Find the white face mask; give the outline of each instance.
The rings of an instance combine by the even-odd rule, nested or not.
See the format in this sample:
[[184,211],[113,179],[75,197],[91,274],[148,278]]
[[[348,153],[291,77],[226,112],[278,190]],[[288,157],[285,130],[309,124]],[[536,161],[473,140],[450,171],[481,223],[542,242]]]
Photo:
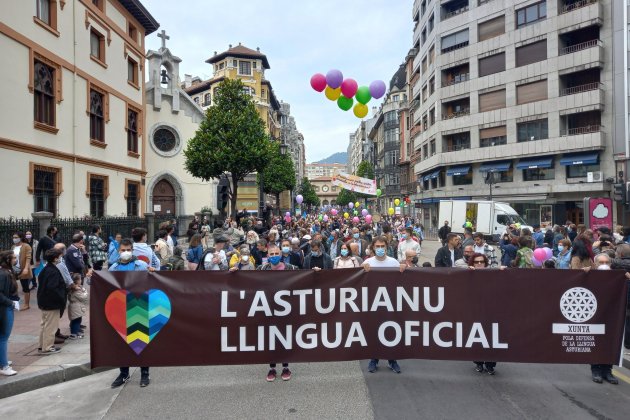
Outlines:
[[127,261],[131,259],[132,257],[132,252],[130,251],[125,251],[120,253],[120,259],[124,261]]
[[611,269],[610,265],[604,264],[597,266],[598,271],[599,270],[611,270]]
[[245,263],[249,262],[249,256],[247,255],[242,255],[242,257],[241,258],[243,263]]

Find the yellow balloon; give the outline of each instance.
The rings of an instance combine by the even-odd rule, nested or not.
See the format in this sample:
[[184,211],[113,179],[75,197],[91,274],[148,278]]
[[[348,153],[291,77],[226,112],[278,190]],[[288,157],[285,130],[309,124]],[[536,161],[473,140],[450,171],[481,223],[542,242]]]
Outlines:
[[393,215],[395,212],[395,210],[394,209],[390,207],[388,210],[389,215]]
[[347,218],[345,219],[349,218],[349,215],[346,211],[344,214],[344,218]]
[[325,95],[329,100],[334,101],[335,101],[340,97],[341,93],[341,88],[339,87],[335,89],[334,89],[329,86],[327,86],[325,90]]
[[355,116],[359,118],[364,118],[368,113],[368,108],[365,104],[358,103],[354,106],[353,111]]
[[400,203],[400,201],[397,197],[394,201],[394,203],[397,207]]
[[360,203],[357,201],[355,204],[356,209],[357,208],[360,207]]

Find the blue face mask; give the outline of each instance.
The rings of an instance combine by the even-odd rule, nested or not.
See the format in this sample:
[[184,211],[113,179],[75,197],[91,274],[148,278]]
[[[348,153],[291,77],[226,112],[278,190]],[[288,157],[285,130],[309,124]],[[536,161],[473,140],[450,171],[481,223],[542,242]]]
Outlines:
[[311,254],[314,257],[318,257],[322,254],[318,251],[312,251]]
[[348,255],[349,251],[348,253],[348,249],[342,249],[341,252],[341,256],[345,256],[344,257]]
[[379,257],[384,257],[386,252],[385,249],[386,248],[376,248],[375,251],[376,256]]
[[360,236],[359,233],[354,233],[353,236],[354,239],[359,239]]
[[282,253],[284,254],[288,254],[290,251],[291,250],[290,247],[285,247],[287,246],[283,247],[282,248]]
[[281,256],[277,255],[276,256],[272,256],[268,257],[268,261],[273,265],[277,265],[279,264],[281,260]]

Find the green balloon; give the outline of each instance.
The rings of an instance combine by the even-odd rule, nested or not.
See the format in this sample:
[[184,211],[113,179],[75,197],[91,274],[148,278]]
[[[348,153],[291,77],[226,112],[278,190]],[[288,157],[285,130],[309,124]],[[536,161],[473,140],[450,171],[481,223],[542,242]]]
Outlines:
[[344,111],[349,111],[352,107],[354,102],[352,98],[348,98],[342,95],[341,95],[337,101],[338,107]]
[[356,93],[355,97],[358,102],[365,105],[366,104],[370,101],[372,97],[369,90],[369,87],[365,86],[360,86],[362,87],[359,87]]
[[355,216],[358,215],[358,211],[356,210],[354,210],[354,214]]
[[379,197],[383,194],[382,193],[381,189],[377,189],[376,192],[377,197]]
[[321,221],[323,218],[324,217],[320,214],[318,217],[319,220]]

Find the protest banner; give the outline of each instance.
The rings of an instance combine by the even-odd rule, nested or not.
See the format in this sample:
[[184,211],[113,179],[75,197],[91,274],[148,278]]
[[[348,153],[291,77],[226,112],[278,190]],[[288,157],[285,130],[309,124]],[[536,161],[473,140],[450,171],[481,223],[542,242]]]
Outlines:
[[376,181],[371,179],[359,177],[358,176],[345,173],[341,172],[342,173],[336,173],[332,178],[332,184],[336,186],[340,186],[351,191],[371,195],[376,195],[377,186],[376,185]]

